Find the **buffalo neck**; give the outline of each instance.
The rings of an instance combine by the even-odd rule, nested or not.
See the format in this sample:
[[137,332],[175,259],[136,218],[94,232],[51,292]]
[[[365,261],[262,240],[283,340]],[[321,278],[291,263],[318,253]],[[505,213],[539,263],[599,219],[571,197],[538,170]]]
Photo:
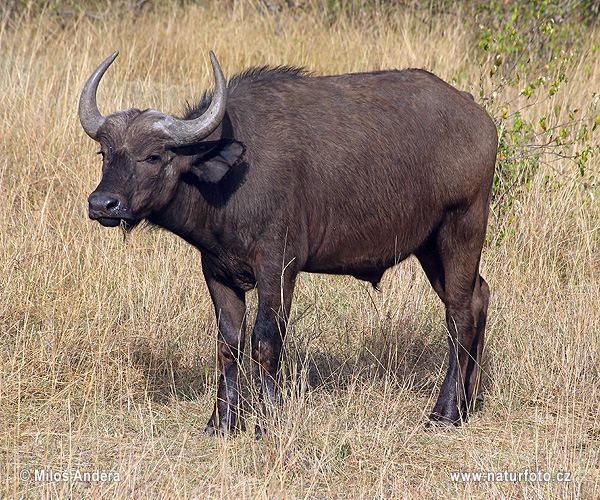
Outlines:
[[202,251],[210,251],[217,246],[212,227],[220,212],[220,204],[216,202],[214,193],[211,192],[211,185],[207,183],[200,183],[191,175],[184,175],[178,183],[175,193],[168,205],[158,212],[152,214],[147,220],[179,236]]

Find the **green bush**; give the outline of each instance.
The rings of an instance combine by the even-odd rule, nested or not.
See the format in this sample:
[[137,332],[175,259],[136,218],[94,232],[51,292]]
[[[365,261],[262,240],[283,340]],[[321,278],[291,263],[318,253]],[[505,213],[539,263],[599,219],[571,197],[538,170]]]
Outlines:
[[[578,178],[569,177],[586,189],[596,189],[595,172],[589,170],[589,161],[598,151],[597,141],[591,140],[600,122],[600,117],[597,113],[597,94],[590,95],[587,108],[562,109],[559,104],[551,105],[569,86],[569,74],[583,56],[575,42],[585,36],[591,21],[597,14],[597,3],[579,2],[568,11],[562,2],[509,2],[490,2],[477,7],[480,34],[479,45],[482,53],[480,99],[497,123],[499,134],[498,161],[494,186],[494,202],[498,208],[511,208],[514,200],[529,188],[529,182],[542,163],[553,168],[559,183],[568,175],[553,166],[559,160],[568,159],[577,166]],[[551,113],[536,114],[535,109],[552,109]],[[528,120],[523,117],[523,110],[534,107],[528,115]]]

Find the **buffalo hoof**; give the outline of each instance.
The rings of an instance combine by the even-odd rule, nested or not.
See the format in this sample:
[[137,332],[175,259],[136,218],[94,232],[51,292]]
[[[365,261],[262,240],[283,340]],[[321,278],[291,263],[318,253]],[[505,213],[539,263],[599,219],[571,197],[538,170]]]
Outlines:
[[232,418],[228,425],[217,425],[216,410],[210,418],[206,426],[204,431],[207,435],[212,436],[224,437],[227,436],[233,436],[238,433],[238,431],[245,432],[245,421],[241,418]]
[[472,411],[471,413],[481,412],[483,408],[484,402],[484,397],[482,393],[481,393],[476,396],[472,406]]
[[447,429],[456,427],[460,426],[462,422],[461,419],[455,420],[443,416],[436,413],[432,413],[429,418],[429,421],[425,423],[425,428],[429,430],[440,429]]
[[217,436],[222,436],[222,433],[209,422],[205,428],[204,430],[205,434],[212,437]]
[[231,429],[222,429],[213,425],[210,421],[204,429],[205,434],[212,437],[216,436],[217,437],[232,437],[238,434],[240,431],[243,432],[245,431],[245,427],[240,428],[239,426]]
[[212,437],[214,436],[223,437],[225,434],[219,427],[216,423],[215,411],[213,413],[208,422],[204,430],[205,434]]

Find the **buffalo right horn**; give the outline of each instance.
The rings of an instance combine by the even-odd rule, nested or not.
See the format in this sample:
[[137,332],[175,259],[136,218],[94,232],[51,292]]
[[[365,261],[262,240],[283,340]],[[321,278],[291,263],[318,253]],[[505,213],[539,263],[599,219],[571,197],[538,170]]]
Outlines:
[[97,132],[105,119],[99,111],[97,106],[96,95],[99,82],[107,69],[120,53],[116,51],[99,65],[89,78],[86,83],[81,94],[79,102],[79,116],[80,122],[84,130],[92,139],[96,140]]

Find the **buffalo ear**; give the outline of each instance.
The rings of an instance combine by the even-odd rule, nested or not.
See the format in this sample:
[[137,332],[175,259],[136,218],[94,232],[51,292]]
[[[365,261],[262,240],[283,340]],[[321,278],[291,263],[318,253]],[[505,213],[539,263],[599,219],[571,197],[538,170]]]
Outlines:
[[240,164],[243,160],[243,156],[245,151],[245,147],[241,142],[231,139],[223,139],[218,141],[218,145],[210,150],[207,154],[202,155],[193,162],[191,166],[191,171],[200,181],[216,183],[220,181],[230,170]]

